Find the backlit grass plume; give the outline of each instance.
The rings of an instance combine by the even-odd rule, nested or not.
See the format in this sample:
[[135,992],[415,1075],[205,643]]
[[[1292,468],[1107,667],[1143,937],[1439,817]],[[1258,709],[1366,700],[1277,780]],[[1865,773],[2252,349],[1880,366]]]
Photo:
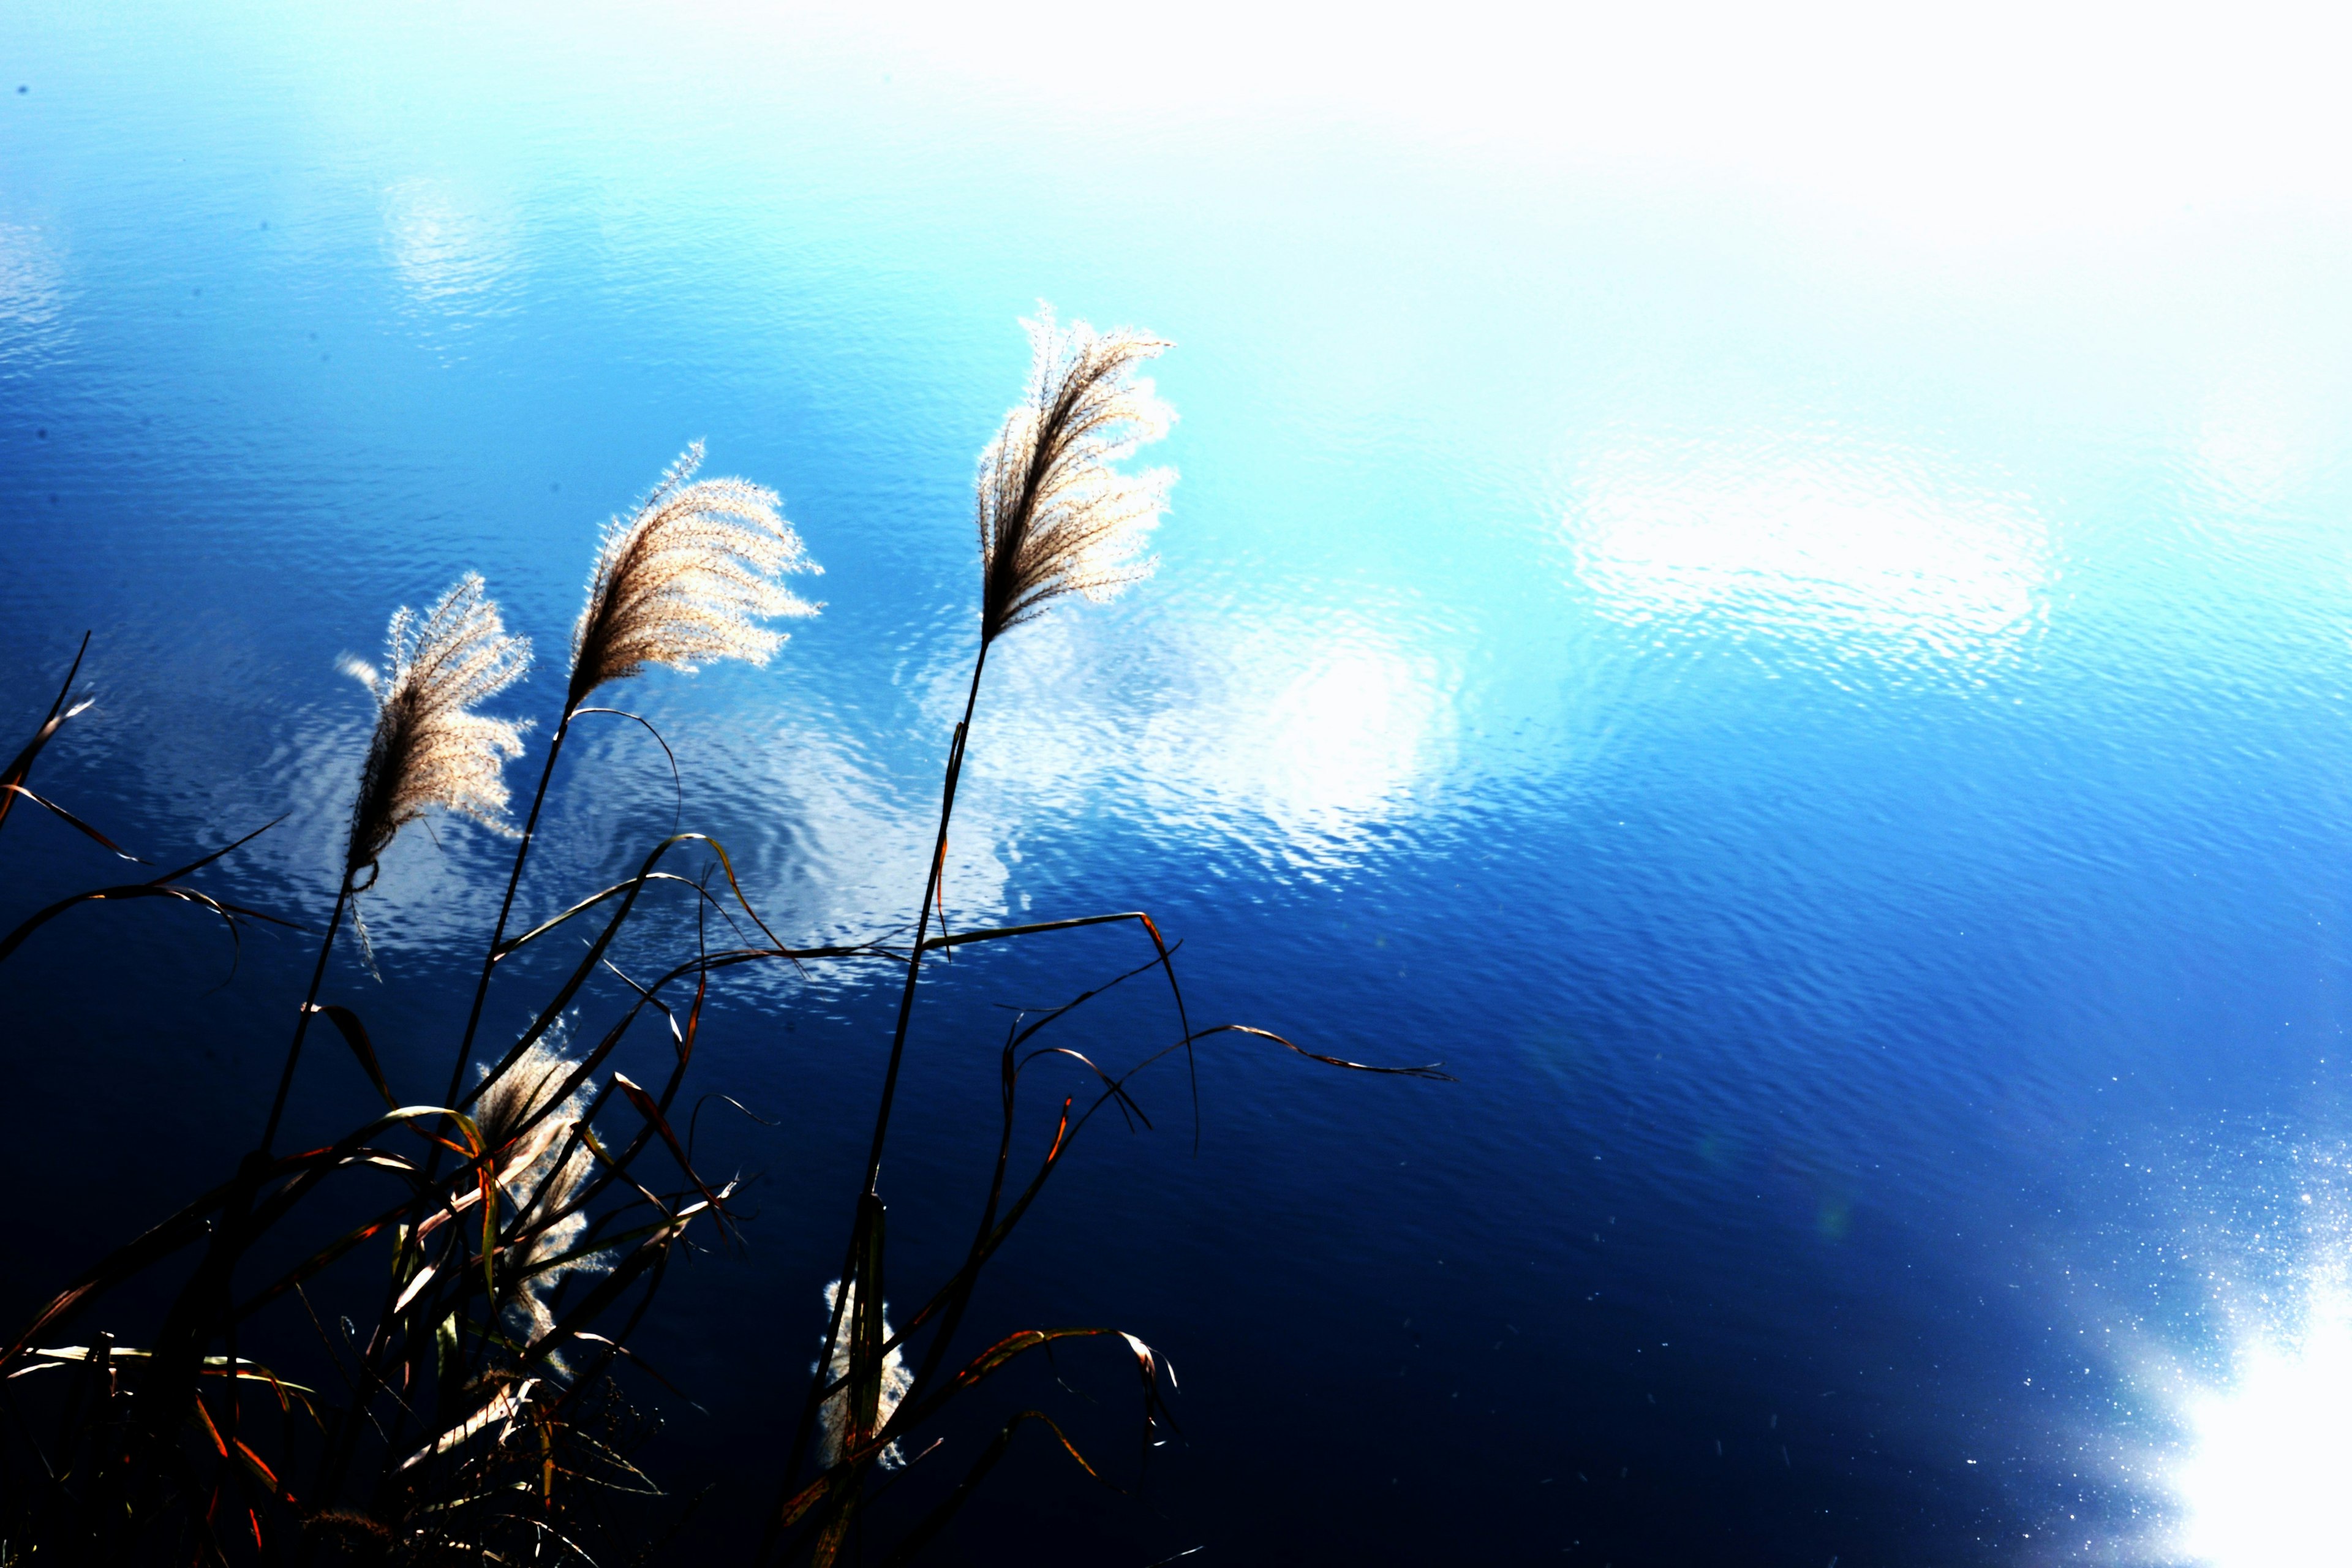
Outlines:
[[[1025,321],[1034,356],[1024,400],[1011,411],[980,459],[975,510],[983,573],[981,635],[964,712],[950,742],[938,833],[921,900],[867,1167],[866,1194],[875,1192],[931,909],[936,901],[963,754],[990,647],[1001,634],[1040,615],[1051,602],[1074,593],[1099,602],[1149,574],[1151,563],[1139,553],[1145,538],[1164,510],[1174,471],[1163,468],[1126,475],[1114,465],[1165,434],[1175,416],[1137,369],[1171,345],[1146,331],[1122,328],[1102,334],[1083,321],[1060,328],[1050,307],[1042,304],[1036,320]],[[844,1270],[855,1285],[855,1259]]]
[[533,1343],[556,1327],[549,1299],[566,1275],[604,1270],[610,1260],[596,1254],[567,1258],[584,1240],[589,1220],[577,1203],[596,1167],[585,1140],[572,1135],[588,1113],[591,1097],[584,1082],[559,1104],[550,1104],[580,1065],[544,1037],[487,1087],[474,1111],[485,1146],[494,1152],[494,1181],[511,1205],[520,1233],[499,1268],[499,1304],[520,1344]]
[[[882,1361],[878,1382],[878,1399],[872,1428],[877,1431],[887,1426],[913,1384],[913,1372],[905,1366],[902,1349],[891,1348]],[[821,1416],[820,1464],[830,1467],[841,1459],[850,1422],[851,1389],[845,1388],[824,1403]],[[845,1322],[856,1319],[857,1288],[854,1280],[846,1284],[847,1301],[841,1300],[845,1282],[836,1280],[824,1287],[826,1310]],[[829,1351],[828,1381],[846,1380],[851,1373],[852,1349],[848,1337],[837,1337]],[[898,1443],[887,1444],[877,1458],[884,1469],[897,1469],[905,1463]],[[886,1310],[878,1336],[887,1342],[891,1333]]]
[[898,1403],[891,1361],[876,1355],[887,1331],[860,1349],[854,1304],[856,1292],[869,1288],[880,1256],[880,1172],[932,910],[946,916],[940,892],[949,831],[976,701],[990,649],[997,637],[1073,593],[1099,602],[1150,573],[1141,545],[1165,509],[1173,470],[1123,473],[1115,466],[1167,432],[1174,416],[1138,369],[1171,345],[1148,332],[1123,328],[1103,334],[1081,321],[1062,329],[1042,303],[1037,319],[1024,322],[1034,352],[1028,387],[980,458],[975,505],[982,572],[981,633],[963,715],[950,740],[937,833],[918,910],[857,1213],[842,1272],[844,1298],[834,1310],[786,1472],[795,1471],[812,1430],[819,1429],[819,1453],[839,1452],[850,1391],[827,1398],[827,1385],[846,1376]]
[[521,754],[520,724],[470,711],[474,706],[510,686],[528,672],[531,653],[528,639],[508,634],[478,574],[467,574],[422,617],[404,605],[390,620],[385,670],[347,657],[342,668],[365,684],[377,701],[376,722],[352,813],[345,868],[352,879],[374,865],[401,828],[437,805],[504,834],[515,832],[504,816],[509,795],[502,773],[504,763]]
[[692,669],[698,661],[732,658],[762,664],[782,644],[784,636],[755,623],[764,618],[813,616],[818,608],[781,586],[777,576],[822,570],[808,559],[801,539],[778,511],[776,492],[739,479],[694,479],[704,452],[698,441],[687,449],[630,517],[609,523],[574,636],[567,708],[575,707],[598,685],[636,675],[647,663]]
[[449,1079],[448,1097],[454,1101],[471,1052],[542,805],[573,719],[597,687],[637,675],[649,663],[692,671],[698,661],[730,658],[763,664],[786,639],[758,623],[764,618],[814,616],[820,608],[783,588],[776,579],[789,574],[822,572],[777,508],[776,492],[738,478],[695,479],[705,451],[698,440],[689,446],[628,518],[614,517],[605,529],[572,639],[572,661],[566,696],[529,810]]
[[341,667],[365,685],[377,702],[377,715],[352,815],[341,886],[258,1149],[268,1152],[282,1117],[336,932],[345,910],[373,880],[373,869],[401,828],[437,805],[509,835],[503,764],[521,753],[521,725],[470,710],[524,677],[531,662],[529,640],[508,634],[478,573],[462,576],[422,617],[404,605],[390,619],[384,670],[347,655]]
[[1098,602],[1149,574],[1152,563],[1139,554],[1145,537],[1165,510],[1174,471],[1161,468],[1124,475],[1113,466],[1166,433],[1174,416],[1136,370],[1170,345],[1148,333],[1124,328],[1100,334],[1082,321],[1060,330],[1048,307],[1028,327],[1034,353],[1029,391],[981,458],[975,509],[983,568],[982,642],[1039,615],[1052,600],[1075,593]]

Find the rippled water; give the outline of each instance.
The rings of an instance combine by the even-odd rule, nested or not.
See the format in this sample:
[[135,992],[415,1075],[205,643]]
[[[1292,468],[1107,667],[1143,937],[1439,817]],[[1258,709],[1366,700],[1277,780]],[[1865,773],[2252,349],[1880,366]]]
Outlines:
[[[2152,1562],[2222,1547],[2193,1500],[2200,1412],[2226,1392],[2344,1255],[2347,685],[2352,685],[2352,337],[2335,197],[2229,205],[2229,170],[2074,204],[2071,164],[2002,201],[1927,159],[1878,207],[1733,174],[1433,112],[1412,93],[1324,94],[1362,63],[1187,79],[1124,23],[1039,43],[752,15],[183,14],[34,5],[0,16],[0,658],[7,725],[28,729],[85,626],[97,706],[42,763],[49,794],[164,858],[291,813],[219,875],[244,900],[320,918],[366,709],[333,662],[470,567],[558,663],[597,526],[699,437],[713,468],[775,485],[819,562],[824,610],[769,668],[652,676],[626,693],[677,750],[687,823],[719,837],[789,938],[867,932],[908,918],[973,641],[971,464],[1019,386],[1033,303],[1163,331],[1179,486],[1150,584],[1015,635],[991,661],[946,885],[957,923],[1145,907],[1179,937],[1194,1015],[1258,1023],[1339,1056],[1447,1063],[1458,1085],[1349,1078],[1235,1050],[1203,1056],[1198,1154],[1181,1072],[1145,1094],[1154,1132],[1096,1134],[982,1299],[983,1325],[1115,1321],[1173,1358],[1182,1426],[1139,1501],[1106,1498],[1039,1459],[982,1504],[961,1538],[973,1560],[1661,1563]],[[12,1090],[10,1312],[179,1194],[183,1159],[224,1165],[249,1135],[304,944],[251,937],[233,981],[215,933],[141,910],[76,917],[0,975]],[[891,1019],[884,991],[843,974],[743,981],[719,1000],[698,1071],[775,1125],[705,1114],[712,1159],[761,1175],[751,1252],[685,1268],[645,1347],[686,1394],[650,1462],[724,1542],[766,1494],[788,1390],[811,1355]],[[1055,948],[959,958],[925,1003],[890,1183],[901,1289],[956,1255],[988,1151],[999,1004],[1053,1002],[1134,960],[1128,939],[1093,932]],[[505,850],[460,824],[403,838],[368,911],[384,982],[346,963],[330,987],[367,1012],[395,1078],[434,1076]],[[625,724],[586,737],[525,898],[540,910],[631,864],[677,810],[660,753]],[[19,814],[5,837],[12,908],[106,874],[88,843]],[[1119,997],[1072,1040],[1121,1057],[1171,1026],[1145,994]],[[322,1128],[362,1102],[324,1071],[304,1112]],[[1187,71],[1224,58],[1213,33],[1169,24]],[[1319,34],[1273,23],[1272,58],[1322,59]],[[1108,1411],[1129,1386],[1092,1364],[1065,1370]],[[552,713],[544,673],[514,710]]]

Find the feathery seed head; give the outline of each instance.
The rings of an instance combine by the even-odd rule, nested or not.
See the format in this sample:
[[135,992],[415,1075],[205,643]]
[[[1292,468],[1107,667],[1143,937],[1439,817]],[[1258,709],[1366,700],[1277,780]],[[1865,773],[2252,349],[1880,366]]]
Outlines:
[[385,670],[347,656],[341,667],[366,685],[377,704],[376,721],[352,816],[345,874],[352,878],[373,865],[402,827],[436,805],[504,834],[514,831],[502,816],[509,796],[501,773],[504,762],[521,753],[520,725],[468,710],[525,676],[531,659],[529,640],[506,634],[497,605],[485,595],[482,577],[468,573],[421,617],[404,605],[391,617]]
[[548,1299],[566,1274],[599,1271],[609,1266],[609,1258],[594,1255],[556,1263],[584,1238],[589,1216],[573,1206],[594,1172],[593,1157],[583,1140],[575,1143],[570,1134],[587,1112],[592,1095],[584,1081],[559,1104],[549,1105],[581,1066],[544,1037],[485,1089],[476,1107],[477,1124],[492,1156],[495,1181],[527,1226],[523,1237],[508,1254],[499,1271],[500,1310],[512,1321],[522,1343],[532,1342],[556,1326]]
[[[905,1366],[902,1348],[892,1348],[884,1358],[875,1422],[877,1430],[886,1426],[912,1386],[914,1373]],[[827,1400],[821,1410],[820,1463],[828,1467],[840,1461],[849,1417],[849,1389],[845,1387]],[[852,1356],[850,1326],[857,1310],[857,1284],[853,1280],[847,1286],[848,1300],[841,1305],[842,1327],[825,1373],[828,1383],[845,1378],[850,1373]],[[898,1443],[894,1441],[884,1447],[877,1459],[884,1469],[898,1469],[906,1462]],[[824,1287],[824,1300],[829,1312],[834,1309],[845,1284],[837,1279]],[[886,1342],[891,1332],[886,1310],[880,1328]]]
[[819,608],[784,589],[775,579],[789,573],[820,573],[790,524],[778,513],[776,493],[739,479],[694,479],[704,454],[699,441],[689,447],[628,519],[614,518],[607,526],[574,637],[567,711],[604,682],[633,677],[649,663],[691,671],[699,660],[733,658],[763,664],[785,638],[754,623],[766,617],[814,616]]
[[1126,475],[1112,466],[1165,435],[1175,416],[1137,368],[1171,345],[1145,332],[1124,328],[1100,334],[1082,321],[1060,330],[1049,307],[1041,307],[1038,320],[1024,322],[1033,343],[1033,367],[1026,400],[1012,411],[979,462],[976,510],[983,572],[982,644],[1041,613],[1049,602],[1073,593],[1098,602],[1150,573],[1152,562],[1139,555],[1146,536],[1166,509],[1175,472],[1163,468]]

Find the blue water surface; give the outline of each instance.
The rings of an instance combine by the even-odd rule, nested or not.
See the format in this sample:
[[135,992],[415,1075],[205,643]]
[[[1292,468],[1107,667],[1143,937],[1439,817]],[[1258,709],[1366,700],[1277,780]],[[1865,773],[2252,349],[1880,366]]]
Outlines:
[[[1021,386],[1035,308],[1162,332],[1176,486],[1153,579],[1109,606],[1066,605],[992,653],[945,880],[954,925],[1147,909],[1173,940],[1195,1022],[1244,1021],[1358,1061],[1444,1064],[1458,1083],[1351,1076],[1229,1037],[1181,1063],[1137,1081],[1150,1131],[1098,1121],[992,1274],[969,1331],[1112,1322],[1166,1354],[1180,1430],[1139,1469],[1131,1371],[1082,1352],[1001,1392],[1071,1424],[1132,1498],[1106,1494],[1040,1446],[1002,1470],[945,1549],[948,1561],[1839,1564],[2181,1561],[2182,1389],[2225,1384],[2242,1333],[2292,1315],[2352,1211],[2344,1084],[2352,669],[2352,312],[2334,231],[2189,213],[2113,245],[1937,250],[1737,189],[1459,141],[1256,88],[1243,97],[1105,99],[1083,32],[1028,76],[959,70],[887,28],[765,15],[34,5],[0,17],[0,720],[29,732],[87,627],[93,707],[42,759],[38,786],[151,859],[177,863],[287,813],[206,877],[223,897],[321,922],[369,710],[336,658],[375,652],[387,616],[477,569],[542,662],[499,710],[539,720],[517,786],[534,779],[597,529],[698,437],[711,468],[774,486],[819,563],[824,608],[769,667],[656,672],[613,696],[660,727],[684,781],[635,726],[611,720],[573,744],[522,900],[536,915],[624,874],[675,820],[717,837],[787,941],[870,937],[909,919],[976,637],[971,464]],[[686,1560],[727,1560],[772,1494],[847,1224],[896,1000],[886,969],[728,976],[694,1064],[703,1107],[698,1158],[752,1179],[746,1246],[682,1264],[639,1339],[664,1428],[643,1462],[694,1514]],[[186,910],[78,910],[0,970],[16,1222],[0,1300],[12,1318],[222,1171],[254,1135],[311,948],[265,931],[230,943]],[[1003,1007],[1059,1003],[1148,952],[1127,928],[958,955],[925,989],[888,1167],[897,1299],[960,1258],[992,1152]],[[341,949],[327,994],[362,1010],[408,1099],[438,1087],[509,847],[460,822],[404,835],[364,908],[381,980]],[[11,912],[115,876],[103,852],[52,819],[19,812],[0,842]],[[1072,1019],[1065,1044],[1123,1062],[1174,1037],[1165,995],[1135,980]],[[296,1121],[326,1136],[368,1107],[361,1079],[331,1054],[307,1065]],[[623,963],[654,969],[692,934],[683,903]],[[1076,1071],[1031,1089],[1035,1150]],[[624,1070],[664,1073],[667,1038],[646,1027]],[[592,1029],[629,994],[607,975],[583,1003]],[[494,1026],[528,1016],[521,981],[492,994]]]

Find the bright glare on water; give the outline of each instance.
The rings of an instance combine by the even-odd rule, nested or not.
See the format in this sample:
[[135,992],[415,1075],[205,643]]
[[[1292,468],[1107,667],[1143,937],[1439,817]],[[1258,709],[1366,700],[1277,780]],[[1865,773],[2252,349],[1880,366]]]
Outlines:
[[2185,1406],[2190,1452],[2173,1478],[2187,1512],[2179,1544],[2187,1555],[2221,1568],[2316,1568],[2343,1562],[2348,1507],[2343,1483],[2352,1455],[2352,1303],[2332,1296],[2310,1301],[2299,1334],[2285,1342],[2263,1342],[2244,1348],[2231,1387],[2198,1394]]
[[[675,820],[718,837],[788,940],[866,935],[909,917],[973,646],[972,462],[1020,387],[1033,310],[1163,332],[1175,489],[1149,584],[1019,631],[992,653],[945,876],[956,925],[1147,908],[1182,943],[1188,1005],[1355,1060],[1446,1062],[1455,1085],[1350,1079],[1234,1050],[1202,1057],[1199,1154],[1182,1075],[1139,1086],[1155,1130],[1094,1140],[1003,1261],[974,1323],[1117,1322],[1182,1369],[1182,1427],[1132,1500],[1042,1470],[974,1505],[971,1561],[1306,1563],[2283,1564],[2340,1561],[2352,1354],[2322,1159],[2352,1133],[2352,137],[2339,26],[2307,7],[1468,6],[1410,16],[1276,5],[861,13],[746,4],[167,7],[22,1],[0,24],[0,746],[13,752],[87,627],[96,706],[41,763],[47,794],[150,856],[194,854],[286,813],[216,872],[223,895],[322,923],[367,709],[336,658],[377,648],[388,614],[477,569],[543,663],[500,711],[541,724],[510,777],[534,777],[596,531],[698,437],[716,472],[771,484],[826,574],[774,664],[650,675],[622,694],[675,748],[681,775],[625,721],[574,741],[522,900],[537,914],[621,875]],[[18,1107],[0,1177],[30,1200],[0,1272],[8,1321],[237,1150],[306,956],[263,932],[229,965],[216,935],[137,910],[61,924],[0,971],[0,1049]],[[700,1148],[756,1181],[751,1248],[680,1268],[640,1347],[685,1392],[646,1462],[681,1493],[714,1482],[696,1550],[727,1561],[772,1488],[775,1392],[806,1374],[890,1026],[882,987],[772,974],[718,988],[694,1070],[766,1123],[709,1102]],[[988,1159],[1003,1006],[1057,1002],[1135,961],[1113,940],[957,960],[928,982],[888,1181],[897,1293],[956,1255]],[[352,958],[331,975],[402,1083],[436,1071],[499,891],[505,845],[457,822],[403,837],[368,899],[381,983]],[[10,910],[112,874],[86,839],[19,814],[0,840]],[[1126,990],[1068,1043],[1124,1058],[1170,1026]],[[333,1064],[299,1112],[318,1129],[367,1099]],[[667,1071],[652,1031],[621,1070]]]

